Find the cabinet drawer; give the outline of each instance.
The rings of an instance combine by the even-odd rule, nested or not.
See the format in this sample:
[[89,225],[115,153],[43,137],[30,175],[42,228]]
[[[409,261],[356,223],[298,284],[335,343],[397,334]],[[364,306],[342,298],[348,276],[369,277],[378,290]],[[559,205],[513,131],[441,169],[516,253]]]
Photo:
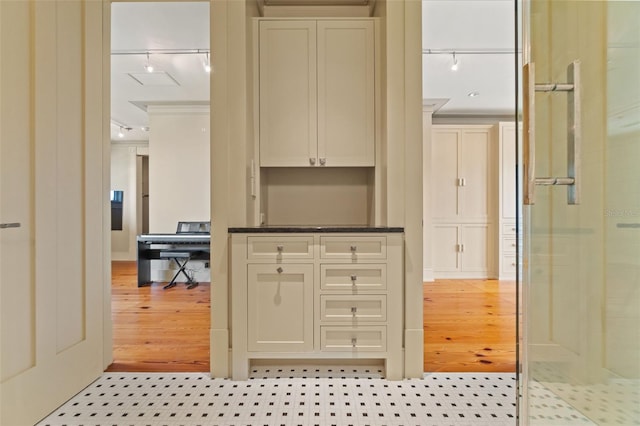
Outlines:
[[515,275],[516,273],[517,260],[515,255],[506,255],[502,257],[502,263],[501,272],[506,275]]
[[353,327],[346,326],[342,327],[338,326],[321,326],[321,351],[327,351],[354,352],[361,351],[365,352],[374,351],[386,351],[386,326],[375,326]]
[[514,223],[504,223],[502,227],[502,229],[503,235],[508,236],[512,235],[513,236],[517,235],[516,234],[516,224]]
[[329,237],[325,236],[320,238],[320,257],[324,259],[386,259],[386,236],[380,236],[344,237]]
[[503,253],[514,254],[516,253],[516,238],[503,238],[503,246],[502,244]]
[[247,242],[247,255],[248,259],[311,259],[314,257],[313,248],[313,236],[287,236],[283,237],[263,236],[249,236]]
[[323,290],[343,290],[355,292],[361,290],[386,290],[387,286],[387,282],[386,265],[371,264],[357,265],[329,265],[323,264],[321,267],[320,288]]
[[386,295],[357,296],[337,295],[321,295],[320,300],[321,305],[320,307],[321,321],[350,321],[357,322],[386,321]]

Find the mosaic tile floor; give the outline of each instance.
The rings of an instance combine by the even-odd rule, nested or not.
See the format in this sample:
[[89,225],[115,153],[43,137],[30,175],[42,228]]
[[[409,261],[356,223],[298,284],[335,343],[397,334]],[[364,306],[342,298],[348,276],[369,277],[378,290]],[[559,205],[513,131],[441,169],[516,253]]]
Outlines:
[[250,380],[241,382],[221,379],[212,379],[205,373],[142,374],[138,373],[107,373],[39,423],[40,426],[113,426],[144,425],[263,426],[297,425],[306,426],[392,425],[443,426],[512,426],[516,424],[515,409],[515,375],[494,373],[457,373],[425,374],[423,379],[387,381],[376,368],[342,368],[300,366],[295,368],[261,367],[253,370]]
[[[541,382],[531,381],[529,388],[531,400],[529,415],[530,414],[530,426],[571,426],[575,425],[596,426],[640,426],[640,399],[638,382],[629,380],[618,380],[605,384],[596,384],[587,386],[573,385],[555,382]],[[592,422],[587,416],[594,418]]]

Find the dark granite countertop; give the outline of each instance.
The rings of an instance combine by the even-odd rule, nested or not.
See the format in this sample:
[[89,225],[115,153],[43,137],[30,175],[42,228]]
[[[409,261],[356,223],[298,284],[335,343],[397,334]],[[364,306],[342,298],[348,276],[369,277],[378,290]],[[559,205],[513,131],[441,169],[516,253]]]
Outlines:
[[351,225],[344,225],[342,226],[269,226],[247,227],[234,227],[228,228],[228,233],[404,233],[404,227],[378,227]]

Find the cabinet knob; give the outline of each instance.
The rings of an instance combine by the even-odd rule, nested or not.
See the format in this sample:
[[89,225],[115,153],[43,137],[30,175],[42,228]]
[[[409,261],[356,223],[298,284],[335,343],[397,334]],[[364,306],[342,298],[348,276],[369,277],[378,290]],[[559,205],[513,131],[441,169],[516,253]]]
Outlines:
[[324,166],[326,163],[326,158],[320,158],[319,161],[321,166]]
[[353,306],[352,308],[351,306],[351,312],[355,317],[355,315],[357,311],[357,307]]
[[350,250],[353,254],[354,253],[357,251],[357,246],[353,245],[351,247],[350,245]]
[[283,268],[282,267],[278,267],[276,270],[279,274],[283,272]]
[[309,162],[311,166],[312,164],[312,166],[316,164],[316,159],[314,158],[309,158]]
[[282,245],[278,245],[276,248],[278,252],[278,253],[282,253],[283,251],[283,247]]
[[352,338],[351,341],[352,346],[355,348],[357,343],[357,339],[356,338]]
[[354,285],[357,279],[357,276],[355,275],[351,275],[350,278],[353,283]]

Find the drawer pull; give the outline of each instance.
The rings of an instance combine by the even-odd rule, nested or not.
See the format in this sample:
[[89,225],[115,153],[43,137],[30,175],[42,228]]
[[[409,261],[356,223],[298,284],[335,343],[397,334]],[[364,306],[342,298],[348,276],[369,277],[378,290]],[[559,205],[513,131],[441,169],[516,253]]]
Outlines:
[[357,281],[357,276],[355,275],[351,275],[350,278],[353,284],[355,285],[356,279]]
[[357,339],[356,338],[352,338],[351,341],[352,347],[354,347],[355,348],[357,343]]
[[282,245],[278,245],[276,248],[278,252],[278,253],[282,253],[284,249],[284,248]]
[[357,307],[353,306],[352,308],[351,306],[351,312],[355,317],[355,315],[357,311]]
[[283,272],[283,268],[281,267],[279,267],[275,270],[280,274]]
[[355,253],[357,250],[357,246],[353,245],[349,247],[351,248],[350,249],[352,253]]
[[516,247],[516,244],[514,243],[511,244],[512,247]]

